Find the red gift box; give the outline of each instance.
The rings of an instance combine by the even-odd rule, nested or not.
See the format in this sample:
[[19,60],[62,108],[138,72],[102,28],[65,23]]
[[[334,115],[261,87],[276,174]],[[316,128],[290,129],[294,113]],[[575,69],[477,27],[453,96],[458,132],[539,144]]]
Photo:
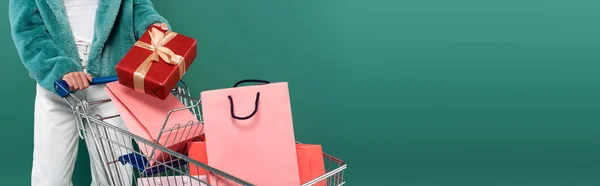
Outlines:
[[196,40],[192,38],[170,31],[166,31],[152,25],[141,37],[117,65],[116,70],[120,84],[134,89],[138,91],[165,100],[175,86],[181,79],[196,57]]

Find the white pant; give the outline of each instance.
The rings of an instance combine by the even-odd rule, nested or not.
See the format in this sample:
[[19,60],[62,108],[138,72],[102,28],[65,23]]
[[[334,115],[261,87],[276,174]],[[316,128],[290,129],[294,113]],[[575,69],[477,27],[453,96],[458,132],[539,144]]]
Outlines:
[[[55,94],[37,85],[35,102],[34,131],[34,148],[32,174],[31,176],[32,186],[72,186],[72,175],[78,151],[79,136],[76,121],[71,108],[66,101]],[[99,161],[98,154],[95,147],[97,147],[92,137],[91,133],[87,133],[86,144],[89,150],[90,158],[90,165],[92,168],[92,181],[91,185],[131,185],[132,175],[131,165],[127,164],[123,166],[120,162],[110,164],[111,172],[119,172],[119,175],[113,175],[114,182],[110,182],[105,175],[106,162]],[[131,152],[132,147],[130,138],[126,138],[113,130],[99,131],[95,124],[84,123],[86,131],[97,131],[97,135],[108,136],[116,144],[123,144],[126,146],[109,146],[108,139],[102,138],[96,138],[102,148],[100,152],[113,157],[106,157],[106,161],[116,160],[121,155],[126,154]],[[104,89],[105,85],[93,85],[84,90],[74,93],[79,99],[93,101],[110,99]],[[98,115],[105,117],[118,115],[118,112],[111,102],[94,105],[90,105],[87,111],[87,115],[93,116]],[[127,129],[120,117],[104,120],[104,121],[122,129]],[[119,171],[115,171],[115,167],[119,167]]]

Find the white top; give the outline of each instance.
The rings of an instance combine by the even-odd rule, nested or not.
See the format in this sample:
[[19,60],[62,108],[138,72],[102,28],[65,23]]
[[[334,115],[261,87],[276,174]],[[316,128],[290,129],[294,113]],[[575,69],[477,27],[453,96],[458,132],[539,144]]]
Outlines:
[[81,41],[91,43],[93,39],[94,35],[94,30],[96,13],[98,6],[99,0],[63,0],[65,6],[65,10],[71,27],[72,32],[76,40],[77,41]]

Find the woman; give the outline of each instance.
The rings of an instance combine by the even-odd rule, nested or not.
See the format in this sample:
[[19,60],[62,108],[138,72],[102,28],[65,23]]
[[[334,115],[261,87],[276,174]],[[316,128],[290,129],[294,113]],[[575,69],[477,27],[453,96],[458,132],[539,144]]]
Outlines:
[[[30,75],[37,83],[34,120],[34,147],[31,185],[48,186],[63,186],[72,185],[71,179],[77,154],[78,140],[78,130],[70,108],[55,92],[52,84],[58,80],[65,80],[71,89],[76,91],[76,96],[89,100],[109,99],[102,86],[89,86],[90,78],[116,75],[115,66],[141,35],[153,24],[169,29],[166,20],[155,11],[150,0],[9,0],[9,14],[12,36],[21,60]],[[91,162],[93,177],[92,184],[130,185],[132,169],[116,163],[110,166],[120,166],[121,175],[113,175],[111,179],[103,176],[104,170],[106,163],[100,162]],[[117,110],[108,103],[89,108],[88,114],[107,116],[117,115]],[[119,118],[106,120],[106,121],[124,129],[124,124]],[[120,137],[114,139],[131,146],[130,141]],[[127,151],[113,147],[114,154],[119,155]],[[91,148],[90,156],[98,156]]]

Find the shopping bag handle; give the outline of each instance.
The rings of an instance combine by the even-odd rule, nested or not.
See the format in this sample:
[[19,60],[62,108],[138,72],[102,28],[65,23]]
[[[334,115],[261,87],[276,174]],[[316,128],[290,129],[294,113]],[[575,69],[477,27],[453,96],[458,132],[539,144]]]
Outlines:
[[230,110],[232,118],[234,118],[240,120],[246,120],[252,117],[256,114],[258,109],[260,96],[260,92],[258,92],[256,93],[255,106],[254,111],[248,116],[244,117],[240,117],[235,115],[234,109],[234,105],[232,96],[228,96],[228,97],[230,104]]
[[[54,82],[54,86],[55,90],[60,97],[63,98],[64,98],[70,94],[71,94],[71,90],[70,90],[68,85],[66,81],[62,80],[61,80]],[[91,78],[93,79],[88,83],[91,85],[97,85],[104,84],[116,81],[118,81],[118,77],[116,76],[108,76],[106,77]]]
[[236,87],[240,85],[240,84],[247,83],[258,83],[269,84],[270,82],[265,80],[251,79],[247,79],[239,81],[232,87]]
[[[260,92],[257,92],[255,102],[255,107],[252,113],[249,115],[245,117],[240,117],[235,115],[234,108],[234,103],[232,96],[228,96],[228,98],[230,102],[230,110],[232,118],[234,118],[240,120],[246,120],[252,117],[257,113],[258,109],[259,102],[260,96]],[[232,87],[236,87],[244,83],[260,83],[269,84],[270,82],[265,80],[251,79],[247,79],[239,81]]]

